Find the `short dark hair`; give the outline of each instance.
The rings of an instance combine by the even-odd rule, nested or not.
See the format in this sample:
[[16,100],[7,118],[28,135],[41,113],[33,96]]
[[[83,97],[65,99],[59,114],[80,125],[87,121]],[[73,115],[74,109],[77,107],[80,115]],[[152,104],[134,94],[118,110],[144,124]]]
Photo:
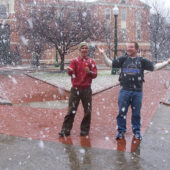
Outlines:
[[137,42],[133,41],[129,42],[132,43],[135,45],[135,49],[138,50],[139,50],[139,46]]

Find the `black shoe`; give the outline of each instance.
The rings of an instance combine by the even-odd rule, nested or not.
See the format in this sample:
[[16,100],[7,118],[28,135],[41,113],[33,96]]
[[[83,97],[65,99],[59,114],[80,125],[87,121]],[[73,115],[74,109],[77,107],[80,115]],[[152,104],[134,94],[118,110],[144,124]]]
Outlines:
[[60,137],[65,137],[70,136],[70,132],[67,132],[61,131],[59,134]]
[[141,137],[140,133],[136,133],[135,135],[134,133],[134,138],[140,140],[142,140],[142,135]]
[[117,137],[116,135],[116,140],[120,140],[120,139],[124,138],[124,132],[118,132]]
[[89,133],[90,132],[81,131],[80,136],[87,136]]

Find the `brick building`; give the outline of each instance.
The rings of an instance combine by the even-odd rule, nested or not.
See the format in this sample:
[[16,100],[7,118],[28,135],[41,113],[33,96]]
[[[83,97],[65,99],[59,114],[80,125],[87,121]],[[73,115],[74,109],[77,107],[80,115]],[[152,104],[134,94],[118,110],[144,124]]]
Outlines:
[[[95,13],[100,16],[100,19],[105,21],[106,28],[107,41],[99,42],[90,42],[91,57],[93,57],[96,61],[98,65],[103,63],[102,57],[99,55],[97,47],[101,47],[105,49],[110,56],[114,56],[114,28],[115,18],[113,14],[113,9],[116,4],[119,9],[118,20],[117,19],[118,41],[118,56],[125,52],[127,42],[132,41],[137,41],[140,46],[140,52],[142,56],[146,56],[150,58],[151,57],[150,52],[149,27],[148,22],[149,24],[150,7],[138,0],[95,0],[90,2],[86,1],[86,5],[92,5],[95,7],[94,10]],[[47,4],[57,5],[57,0],[0,0],[0,20],[1,30],[6,30],[6,33],[0,31],[1,34],[6,34],[7,40],[9,37],[9,47],[13,52],[16,48],[20,46],[20,38],[17,33],[17,26],[18,22],[16,18],[16,14],[22,15],[25,8],[31,8],[35,6]],[[55,63],[56,56],[55,49],[50,49],[45,52],[42,58],[47,63]],[[22,63],[29,63],[32,57],[23,52],[22,49],[19,49],[19,52],[22,57]],[[66,56],[66,61],[68,61],[76,55],[77,55],[77,51],[75,51]],[[63,0],[62,3],[73,2],[70,0]],[[85,3],[80,1],[76,3]]]

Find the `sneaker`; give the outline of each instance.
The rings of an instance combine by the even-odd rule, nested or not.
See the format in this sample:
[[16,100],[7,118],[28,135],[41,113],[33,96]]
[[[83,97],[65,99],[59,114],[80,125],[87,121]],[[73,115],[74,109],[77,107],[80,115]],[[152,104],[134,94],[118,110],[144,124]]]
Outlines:
[[61,131],[59,134],[60,137],[65,137],[70,136],[70,132],[67,132]]
[[122,139],[124,137],[124,133],[122,132],[118,132],[117,137],[116,135],[116,140]]
[[90,132],[82,131],[81,130],[80,136],[87,136],[89,133]]
[[134,133],[134,137],[139,140],[142,140],[142,135],[141,137],[140,133],[136,133],[135,135]]

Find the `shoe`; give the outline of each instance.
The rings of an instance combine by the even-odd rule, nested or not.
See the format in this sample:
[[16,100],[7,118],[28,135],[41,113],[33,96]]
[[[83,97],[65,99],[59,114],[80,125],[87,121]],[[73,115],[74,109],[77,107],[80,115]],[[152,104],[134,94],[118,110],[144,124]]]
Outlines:
[[59,134],[60,137],[65,137],[70,136],[70,132],[67,132],[61,131]]
[[90,132],[81,131],[80,136],[87,136],[89,133]]
[[122,139],[124,137],[124,133],[122,132],[118,132],[117,137],[116,135],[116,140]]
[[140,133],[136,133],[135,135],[134,133],[134,138],[140,140],[142,140],[142,135],[141,137]]

